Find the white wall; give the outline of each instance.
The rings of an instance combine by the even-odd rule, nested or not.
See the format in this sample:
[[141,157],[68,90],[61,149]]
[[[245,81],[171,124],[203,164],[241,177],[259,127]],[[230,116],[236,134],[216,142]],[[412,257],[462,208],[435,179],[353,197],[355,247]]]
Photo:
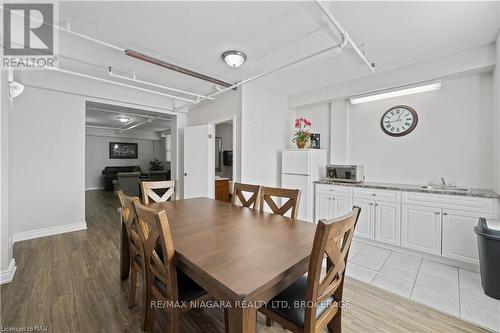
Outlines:
[[222,141],[222,148],[221,159],[220,163],[221,171],[216,171],[215,174],[217,176],[232,178],[232,166],[228,166],[224,165],[223,160],[223,151],[229,150],[233,150],[233,127],[232,123],[222,123],[215,125],[215,137],[220,137]]
[[[462,78],[444,81],[442,90],[367,103],[348,106],[349,123],[348,130],[349,163],[365,164],[365,172],[368,180],[422,184],[444,177],[450,181],[456,181],[458,185],[477,187],[492,188],[493,180],[493,136],[491,124],[493,119],[492,106],[492,74],[481,74]],[[412,107],[418,112],[419,120],[417,127],[411,134],[398,138],[391,137],[383,133],[379,126],[380,119],[384,112],[391,107],[402,103]]]
[[9,128],[8,123],[11,112],[11,100],[8,95],[8,84],[7,71],[1,69],[0,74],[0,91],[1,99],[0,122],[0,228],[0,273],[2,276],[2,283],[11,273],[7,271],[12,260],[11,231],[9,213],[9,197],[8,193],[9,187],[9,165],[8,161],[9,143]]
[[[91,129],[87,129],[85,141],[85,190],[98,189],[102,188],[101,171],[107,166],[139,166],[143,172],[149,171],[149,162],[155,158],[157,158],[165,164],[165,142],[153,133],[144,133],[140,132],[119,134],[107,131]],[[138,159],[109,159],[109,142],[126,142],[138,144]]]
[[22,94],[14,99],[14,106],[10,123],[11,136],[10,145],[10,169],[11,179],[10,194],[11,224],[13,234],[46,228],[85,223],[84,179],[85,157],[84,147],[85,141],[85,103],[81,97],[38,89],[26,88]]
[[258,184],[270,186],[279,186],[281,182],[281,151],[285,148],[291,146],[289,139],[291,125],[290,122],[290,114],[287,104],[287,97],[276,93],[268,89],[260,87],[251,83],[243,86],[242,91],[242,169],[241,178],[242,182]]

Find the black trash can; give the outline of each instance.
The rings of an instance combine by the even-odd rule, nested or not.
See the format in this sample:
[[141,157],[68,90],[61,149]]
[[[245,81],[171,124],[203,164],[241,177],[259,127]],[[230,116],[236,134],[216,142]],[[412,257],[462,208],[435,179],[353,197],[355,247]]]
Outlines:
[[478,245],[480,264],[481,282],[485,294],[493,298],[500,300],[500,230],[496,230],[489,228],[485,219],[480,217],[477,227],[474,227],[474,231],[477,235],[478,239]]

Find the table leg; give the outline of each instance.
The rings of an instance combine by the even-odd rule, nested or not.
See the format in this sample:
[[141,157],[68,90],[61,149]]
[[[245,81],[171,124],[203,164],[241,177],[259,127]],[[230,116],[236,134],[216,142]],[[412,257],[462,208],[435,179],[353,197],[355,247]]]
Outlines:
[[226,332],[233,333],[256,333],[256,323],[257,309],[251,308],[230,308],[224,313],[227,315],[227,319],[225,320],[227,327],[226,328]]
[[130,269],[130,252],[126,228],[125,223],[121,222],[121,231],[120,254],[120,276],[122,280],[124,280],[128,278]]

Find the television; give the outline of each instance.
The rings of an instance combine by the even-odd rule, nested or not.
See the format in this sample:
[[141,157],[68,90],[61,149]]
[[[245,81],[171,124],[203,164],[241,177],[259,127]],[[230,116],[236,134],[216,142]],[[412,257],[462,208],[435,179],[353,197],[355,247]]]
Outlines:
[[226,166],[232,166],[233,162],[233,154],[232,150],[227,150],[223,151],[223,165]]

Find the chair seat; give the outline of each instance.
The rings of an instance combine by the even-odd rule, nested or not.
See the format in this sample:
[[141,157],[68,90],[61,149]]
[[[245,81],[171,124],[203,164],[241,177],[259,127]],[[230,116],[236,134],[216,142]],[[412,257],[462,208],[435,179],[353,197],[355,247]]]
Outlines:
[[[301,327],[304,327],[306,303],[304,305],[307,287],[307,277],[303,276],[267,303],[266,308],[271,311]],[[335,301],[334,295],[319,303],[316,312],[316,319],[318,319],[328,307],[331,304]],[[298,304],[301,306],[293,306]]]
[[[177,270],[177,276],[178,290],[179,300],[187,302],[191,301],[206,294],[206,291],[190,278],[186,274],[179,270]],[[167,288],[165,284],[158,279],[155,279],[155,284],[163,293],[167,293]]]

